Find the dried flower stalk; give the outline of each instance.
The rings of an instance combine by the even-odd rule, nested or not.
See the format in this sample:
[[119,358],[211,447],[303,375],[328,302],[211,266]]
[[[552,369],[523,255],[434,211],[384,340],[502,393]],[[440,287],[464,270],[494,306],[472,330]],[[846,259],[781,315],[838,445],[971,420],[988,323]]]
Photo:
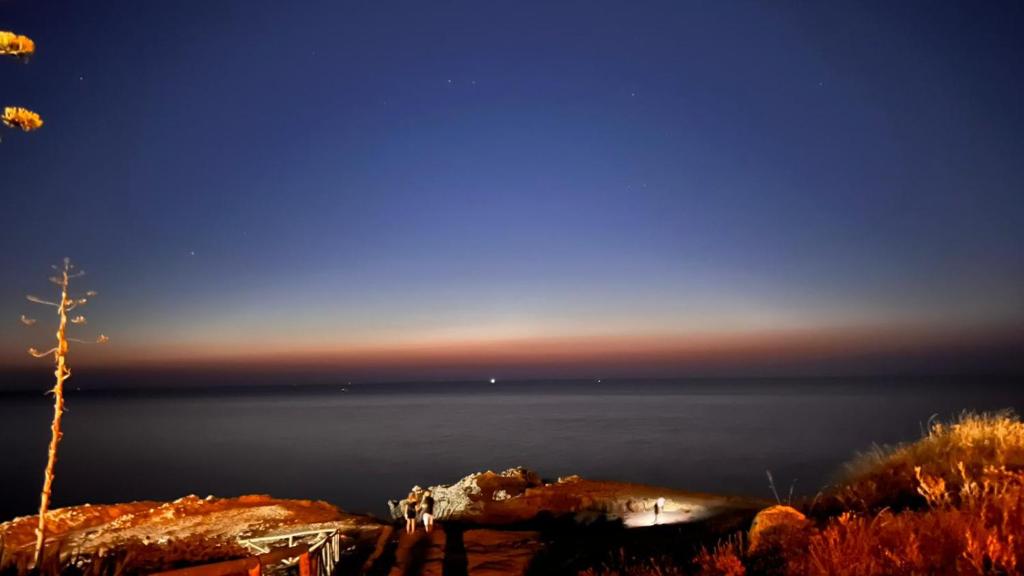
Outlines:
[[[5,126],[20,129],[26,132],[35,131],[42,127],[43,123],[40,115],[28,109],[19,107],[6,107],[0,120]],[[35,52],[35,43],[30,38],[7,31],[0,31],[0,56],[10,56],[27,58]]]
[[[58,269],[58,275],[49,279],[61,289],[59,302],[52,302],[30,295],[26,297],[32,303],[56,307],[59,318],[58,329],[56,333],[57,346],[44,352],[40,352],[33,347],[28,350],[29,354],[36,357],[54,356],[56,366],[55,373],[56,383],[52,391],[54,398],[54,413],[51,425],[51,438],[48,450],[48,459],[44,474],[44,482],[40,497],[38,524],[36,532],[35,566],[39,568],[42,564],[46,529],[46,515],[50,503],[58,445],[62,436],[61,425],[64,407],[63,388],[65,382],[72,374],[67,365],[67,357],[70,341],[84,342],[67,336],[68,321],[74,324],[85,324],[85,317],[80,315],[69,319],[69,312],[87,303],[87,298],[74,298],[69,295],[70,280],[84,275],[84,271],[76,270],[70,259],[65,258],[62,267]],[[35,320],[22,315],[21,320],[24,325],[31,326],[35,324]],[[110,339],[101,334],[94,342],[103,344]],[[96,293],[89,291],[90,297]]]
[[5,107],[2,118],[3,124],[9,127],[21,129],[22,131],[29,132],[37,130],[44,124],[39,114],[25,108],[17,107]]
[[9,55],[22,57],[32,55],[35,50],[35,44],[31,39],[25,36],[6,31],[0,31],[0,55]]

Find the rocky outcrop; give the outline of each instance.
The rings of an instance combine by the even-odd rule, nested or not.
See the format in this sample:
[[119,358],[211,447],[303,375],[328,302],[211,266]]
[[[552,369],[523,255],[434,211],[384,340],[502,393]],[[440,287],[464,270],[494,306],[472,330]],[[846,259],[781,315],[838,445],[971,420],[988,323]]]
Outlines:
[[[336,529],[353,541],[373,537],[384,525],[370,517],[345,513],[333,505],[319,501],[275,499],[261,494],[235,498],[223,498],[187,496],[171,502],[139,502],[105,505],[83,505],[52,510],[48,514],[47,543],[47,565],[64,567],[72,563],[82,570],[105,571],[95,567],[114,565],[127,572],[152,571],[174,565],[201,563],[249,556],[252,552],[240,544],[240,539],[307,530]],[[0,568],[24,573],[32,562],[37,516],[26,516],[0,524],[0,556],[3,564]]]
[[[471,474],[450,485],[431,486],[429,489],[435,501],[435,515],[438,520],[455,520],[477,515],[482,512],[487,502],[501,501],[523,494],[528,488],[543,485],[540,477],[534,472],[521,468],[512,468],[499,473],[488,471]],[[388,501],[392,518],[401,519],[405,499]],[[424,492],[421,487],[416,486],[411,490],[419,496]]]
[[[699,521],[726,511],[739,510],[756,510],[765,506],[762,501],[681,491],[636,484],[588,480],[575,476],[544,483],[536,473],[522,468],[513,468],[499,473],[489,471],[472,474],[451,485],[433,486],[429,488],[434,498],[436,515],[439,520],[466,522],[484,525],[506,525],[538,520],[571,517],[582,524],[597,520],[620,520],[630,526]],[[392,500],[389,504],[393,518],[401,519],[403,500]],[[665,499],[665,507],[655,519],[654,506],[660,497]],[[412,491],[422,492],[422,488],[416,487]]]

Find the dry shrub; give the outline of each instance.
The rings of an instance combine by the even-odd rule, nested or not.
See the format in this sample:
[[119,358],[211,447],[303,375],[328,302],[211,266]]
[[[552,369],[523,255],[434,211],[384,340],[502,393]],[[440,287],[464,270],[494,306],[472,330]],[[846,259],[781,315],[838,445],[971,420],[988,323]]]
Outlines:
[[695,559],[699,576],[745,576],[747,572],[743,558],[743,538],[741,533],[720,542],[713,550],[702,548]]
[[[859,482],[848,488],[860,497],[856,507],[809,527],[800,540],[774,547],[769,556],[746,553],[736,544],[720,546],[713,551],[703,550],[697,560],[703,574],[734,574],[732,565],[738,561],[752,574],[771,574],[857,576],[929,574],[1024,574],[1024,425],[1010,413],[984,415],[965,414],[955,424],[933,426],[929,436],[915,444],[898,448],[869,467],[862,466]],[[872,508],[893,498],[885,489],[899,491],[897,501],[919,504],[920,509],[893,510]],[[970,460],[955,460],[959,456]]]
[[806,534],[809,521],[804,514],[789,506],[776,504],[759,512],[754,519],[748,534],[748,551],[753,554],[763,550],[770,552],[772,548],[798,546],[803,546],[802,539]]
[[958,469],[961,463],[972,478],[980,475],[985,467],[1001,467],[1011,471],[1024,471],[1024,424],[1011,410],[993,413],[965,413],[952,423],[932,423],[926,436],[917,442],[886,449],[880,448],[869,454],[862,455],[847,466],[846,478],[836,491],[825,500],[825,509],[831,508],[835,511],[852,510],[867,513],[886,509],[923,508],[927,502],[918,490],[919,482],[915,469],[920,468],[923,474],[943,480],[953,495],[959,492],[963,478]]
[[867,575],[944,573],[971,574],[1016,574],[1024,567],[1024,473],[1008,471],[1004,468],[986,468],[979,477],[971,477],[962,466],[961,488],[954,494],[948,490],[943,479],[920,473],[921,492],[932,507],[928,510],[897,513],[883,511],[873,517],[848,513],[830,521],[810,537],[806,553],[791,550],[787,565],[791,574]]
[[[589,568],[583,571],[579,572],[579,576],[682,576],[688,573],[671,562],[663,564],[655,561],[650,561],[634,565],[616,568]],[[734,573],[738,575],[743,573]]]
[[961,479],[962,488],[956,493],[949,493],[941,478],[921,474],[920,487],[932,508],[926,510],[895,513],[886,509],[874,515],[849,512],[828,520],[821,528],[811,528],[803,546],[775,548],[775,558],[742,555],[742,548],[731,543],[701,552],[697,560],[703,574],[745,574],[735,566],[748,567],[751,574],[867,576],[955,573],[971,575],[992,574],[1018,574],[1024,570],[1024,472],[1010,472],[1003,468],[988,468],[977,478],[966,476]]
[[638,558],[628,554],[625,549],[620,549],[611,554],[611,560],[599,566],[593,567],[578,572],[578,576],[683,576],[690,573],[682,569],[677,561],[668,555],[658,558]]

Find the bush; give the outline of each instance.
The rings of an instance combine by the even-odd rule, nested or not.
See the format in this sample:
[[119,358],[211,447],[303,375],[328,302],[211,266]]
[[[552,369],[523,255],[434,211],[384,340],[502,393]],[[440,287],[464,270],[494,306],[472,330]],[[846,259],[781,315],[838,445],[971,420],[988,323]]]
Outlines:
[[934,424],[926,437],[915,443],[856,460],[847,484],[843,485],[832,504],[845,503],[851,508],[834,516],[819,518],[818,526],[808,525],[801,537],[761,554],[750,554],[734,541],[700,552],[696,562],[702,574],[764,574],[857,576],[948,573],[969,574],[1012,574],[1024,572],[1024,425],[1010,412],[991,414],[964,414],[954,424]]
[[965,467],[968,477],[977,478],[986,467],[1000,467],[1012,472],[1024,471],[1024,423],[1011,411],[981,414],[964,413],[955,421],[949,424],[938,422],[931,425],[927,435],[917,442],[890,448],[880,448],[871,453],[862,455],[846,466],[846,477],[839,487],[826,501],[833,500],[831,507],[839,506],[839,510],[853,510],[863,512],[876,512],[886,508],[895,510],[923,508],[927,502],[918,490],[919,483],[916,469],[920,468],[923,474],[945,481],[951,495],[955,496],[962,486],[963,476],[958,468]]

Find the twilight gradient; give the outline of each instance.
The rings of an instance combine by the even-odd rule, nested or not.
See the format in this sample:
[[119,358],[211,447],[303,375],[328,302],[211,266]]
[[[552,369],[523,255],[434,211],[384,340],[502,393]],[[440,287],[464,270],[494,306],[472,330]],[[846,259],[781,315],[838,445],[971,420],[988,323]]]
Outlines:
[[0,314],[0,359],[6,367],[30,364],[22,350],[50,336],[18,327],[25,292],[44,292],[49,264],[68,254],[90,272],[88,286],[100,291],[89,320],[114,340],[109,348],[80,352],[83,364],[314,365],[363,378],[645,375],[819,373],[1021,369],[1024,332],[1024,5],[1018,2],[887,2],[772,5],[752,2],[150,2],[73,3],[2,0],[0,25],[35,38],[40,52],[30,63],[0,62],[1,102],[39,110],[48,123],[35,135],[6,134],[0,148]]

